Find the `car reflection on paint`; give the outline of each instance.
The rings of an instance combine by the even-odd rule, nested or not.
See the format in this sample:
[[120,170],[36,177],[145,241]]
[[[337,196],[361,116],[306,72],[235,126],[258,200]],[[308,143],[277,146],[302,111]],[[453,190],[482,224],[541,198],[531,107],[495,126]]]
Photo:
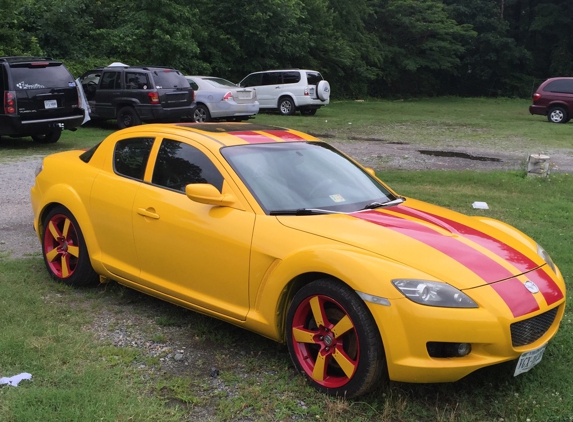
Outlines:
[[562,275],[547,253],[528,236],[499,221],[483,217],[471,217],[397,194],[368,170],[312,135],[292,130],[245,123],[143,125],[117,132],[87,151],[70,151],[47,156],[31,190],[34,221],[49,274],[55,279],[70,285],[88,285],[112,280],[176,304],[205,313],[287,344],[295,366],[315,388],[329,394],[354,397],[372,390],[383,377],[406,382],[453,382],[480,368],[515,359],[515,375],[526,372],[541,361],[545,348],[557,331],[564,312],[565,286]]

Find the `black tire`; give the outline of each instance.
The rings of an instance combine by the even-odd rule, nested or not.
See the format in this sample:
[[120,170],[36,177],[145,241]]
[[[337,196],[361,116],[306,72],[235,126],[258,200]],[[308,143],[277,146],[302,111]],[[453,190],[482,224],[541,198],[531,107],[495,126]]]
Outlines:
[[194,112],[193,117],[193,121],[198,123],[203,122],[210,122],[211,120],[210,112],[206,106],[202,104],[198,104]]
[[117,124],[119,129],[122,129],[130,127],[139,125],[141,124],[141,120],[134,108],[130,106],[125,106],[118,110],[117,117]]
[[547,115],[548,121],[554,123],[567,123],[570,119],[566,110],[562,107],[554,107],[549,110],[549,111]]
[[284,115],[292,115],[296,112],[296,108],[293,100],[289,97],[282,97],[279,99],[278,106],[279,114]]
[[46,267],[51,277],[55,280],[71,286],[87,286],[98,285],[99,277],[92,267],[83,235],[77,221],[68,209],[62,206],[57,206],[46,215],[43,221],[42,244],[42,251]]
[[[373,318],[365,304],[352,289],[338,281],[326,278],[314,281],[301,288],[293,298],[287,314],[286,327],[286,336],[289,353],[298,371],[302,373],[316,389],[330,395],[351,398],[371,391],[381,379],[385,371],[385,357],[381,337]],[[322,318],[322,323],[317,321],[316,309],[321,311],[317,318]],[[323,355],[324,361],[316,358]],[[337,333],[337,328],[342,331]]]
[[57,130],[49,132],[48,132],[44,134],[34,135],[31,136],[33,140],[34,141],[38,143],[45,144],[54,143],[56,142],[60,139],[61,135],[61,130]]
[[301,109],[300,111],[302,116],[312,116],[316,114],[317,110],[318,109],[312,108],[314,109]]

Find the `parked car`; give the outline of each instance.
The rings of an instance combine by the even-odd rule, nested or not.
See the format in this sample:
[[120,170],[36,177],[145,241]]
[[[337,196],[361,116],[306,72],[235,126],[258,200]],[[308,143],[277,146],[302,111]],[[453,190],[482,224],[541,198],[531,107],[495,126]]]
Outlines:
[[82,123],[84,119],[84,110],[81,103],[76,83],[67,68],[60,62],[47,57],[13,56],[9,57],[0,57],[0,135],[8,135],[14,137],[31,136],[34,141],[41,143],[53,143],[59,140],[62,130],[76,130]]
[[453,382],[483,367],[515,360],[515,376],[533,368],[542,358],[547,343],[555,336],[565,310],[566,296],[564,277],[544,249],[522,232],[499,221],[484,217],[472,217],[397,194],[368,170],[318,138],[297,131],[248,123],[184,123],[140,126],[116,132],[89,150],[67,151],[46,157],[30,192],[35,225],[48,274],[67,285],[87,285],[112,280],[145,293],[212,316],[286,344],[296,367],[319,391],[350,398],[371,390],[382,376],[405,382]]
[[207,122],[218,119],[235,120],[245,120],[259,112],[259,104],[257,100],[257,95],[255,89],[240,88],[235,84],[225,79],[211,76],[185,76],[196,93],[196,101],[197,105],[192,120],[196,122]]
[[109,66],[88,71],[80,77],[81,84],[84,90],[90,106],[90,115],[93,120],[101,120],[116,119],[119,129],[141,124],[143,122],[179,122],[183,117],[193,115],[195,108],[194,92],[182,73],[175,69],[167,67],[147,66],[129,66],[118,63]]
[[330,96],[330,85],[319,72],[311,70],[289,69],[285,70],[271,70],[252,73],[247,76],[238,84],[242,87],[251,87],[257,90],[257,96],[261,109],[277,110],[282,115],[292,115],[298,110],[304,116],[314,115],[319,108],[329,104]]
[[558,123],[567,123],[571,118],[573,111],[573,77],[559,77],[548,79],[541,84],[533,95],[533,103],[529,108],[530,113],[536,115],[542,115],[547,116],[549,122]]

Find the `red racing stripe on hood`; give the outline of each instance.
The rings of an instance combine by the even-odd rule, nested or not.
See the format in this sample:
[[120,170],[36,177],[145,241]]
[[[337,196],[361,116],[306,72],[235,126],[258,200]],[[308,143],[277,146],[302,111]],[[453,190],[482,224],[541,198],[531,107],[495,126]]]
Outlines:
[[250,144],[279,142],[281,142],[272,136],[280,138],[282,141],[286,142],[305,141],[305,139],[295,134],[285,130],[269,130],[264,132],[244,131],[230,132],[231,134],[240,138]]
[[[491,236],[458,222],[433,214],[425,212],[404,206],[391,208],[393,212],[399,213],[413,217],[435,224],[444,223],[466,238],[476,243],[509,262],[523,273],[528,272],[540,266],[519,251]],[[537,271],[527,275],[538,287],[548,305],[550,305],[563,298],[563,294],[561,290],[552,278],[543,271]]]
[[351,214],[352,216],[393,230],[418,241],[439,251],[458,262],[480,277],[492,287],[505,302],[515,317],[539,310],[539,307],[535,299],[519,280],[508,280],[504,283],[494,283],[500,280],[510,279],[514,276],[511,272],[489,257],[458,240],[455,236],[443,235],[420,223],[398,217],[373,210]]

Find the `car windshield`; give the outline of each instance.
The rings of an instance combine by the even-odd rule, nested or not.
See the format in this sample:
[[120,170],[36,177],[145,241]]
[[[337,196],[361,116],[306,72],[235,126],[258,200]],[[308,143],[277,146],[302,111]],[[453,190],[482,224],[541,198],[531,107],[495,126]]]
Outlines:
[[294,211],[309,210],[320,210],[336,212],[351,212],[359,210],[374,203],[381,204],[397,199],[387,188],[354,163],[328,144],[313,142],[290,142],[282,143],[244,145],[222,148],[222,154],[253,194],[267,214]]
[[227,80],[226,79],[213,77],[214,78],[204,78],[202,79],[217,87],[232,87],[236,88],[238,86],[237,85]]

